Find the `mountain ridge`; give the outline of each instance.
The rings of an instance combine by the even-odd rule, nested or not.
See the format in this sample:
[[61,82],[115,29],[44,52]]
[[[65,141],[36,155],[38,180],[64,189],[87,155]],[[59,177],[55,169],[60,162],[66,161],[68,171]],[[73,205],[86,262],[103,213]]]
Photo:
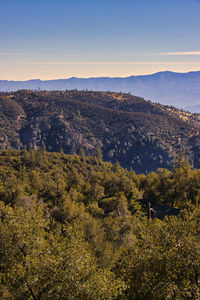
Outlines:
[[66,79],[59,79],[47,80],[33,79],[25,81],[18,81],[0,80],[0,91],[10,92],[22,89],[43,90],[71,90],[75,89],[80,90],[105,91],[109,91],[130,93],[146,99],[166,105],[172,105],[193,112],[200,112],[200,71],[193,71],[186,73],[179,73],[168,71],[158,72],[153,74],[124,77],[97,77],[83,78],[73,77]]
[[175,158],[182,147],[184,147],[191,163],[195,167],[199,167],[200,139],[200,116],[196,114],[191,114],[169,106],[160,105],[129,94],[109,92],[73,91],[44,91],[36,92],[24,90],[13,93],[0,93],[0,149],[18,149],[31,148],[36,149],[45,146],[48,151],[55,152],[63,151],[68,154],[79,154],[82,148],[88,155],[95,155],[97,147],[101,148],[104,160],[114,163],[118,161],[125,168],[132,168],[138,173],[147,172],[161,168],[171,168]]

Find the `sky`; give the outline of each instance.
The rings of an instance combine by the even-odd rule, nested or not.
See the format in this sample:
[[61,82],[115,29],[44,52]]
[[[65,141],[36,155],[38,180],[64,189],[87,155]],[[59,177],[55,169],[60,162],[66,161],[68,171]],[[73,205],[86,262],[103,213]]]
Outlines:
[[43,80],[76,77],[98,77],[102,76],[117,77],[125,77],[133,75],[143,75],[168,70],[176,72],[200,71],[200,0],[0,0],[1,15],[0,20],[0,80],[25,80],[38,78]]

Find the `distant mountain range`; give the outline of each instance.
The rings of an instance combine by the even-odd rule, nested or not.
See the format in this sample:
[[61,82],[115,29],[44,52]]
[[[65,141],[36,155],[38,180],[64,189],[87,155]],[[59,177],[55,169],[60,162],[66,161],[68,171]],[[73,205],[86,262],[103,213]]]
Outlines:
[[57,152],[62,151],[69,154],[78,154],[84,152],[89,155],[94,155],[100,147],[102,151],[104,160],[114,162],[119,161],[124,168],[132,168],[138,173],[148,172],[160,168],[171,168],[177,154],[183,146],[193,167],[200,167],[200,115],[185,112],[172,107],[155,104],[142,98],[126,94],[111,92],[71,91],[43,91],[37,92],[22,90],[14,93],[0,93],[0,149],[21,149],[30,148],[37,149],[45,146],[48,151]]
[[71,90],[75,89],[80,90],[105,91],[110,91],[130,93],[133,95],[140,96],[152,101],[167,105],[172,105],[179,108],[193,112],[200,112],[200,71],[197,72],[181,73],[168,72],[161,72],[150,75],[136,76],[132,76],[125,78],[111,78],[107,77],[87,78],[88,79],[74,77],[67,79],[50,80],[44,81],[38,79],[25,81],[14,81],[0,80],[0,91],[16,91],[20,89],[43,90]]

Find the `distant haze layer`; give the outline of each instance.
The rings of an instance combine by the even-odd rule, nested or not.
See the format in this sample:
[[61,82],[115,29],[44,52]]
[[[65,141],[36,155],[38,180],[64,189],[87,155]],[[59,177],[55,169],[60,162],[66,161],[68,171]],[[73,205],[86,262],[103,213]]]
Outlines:
[[161,72],[150,75],[132,76],[124,78],[96,77],[98,78],[78,78],[74,77],[67,79],[50,80],[44,81],[38,79],[25,81],[14,81],[0,80],[0,91],[15,91],[20,89],[43,90],[70,90],[74,89],[81,90],[106,91],[112,91],[130,93],[134,95],[144,97],[145,99],[167,105],[171,105],[180,108],[194,112],[200,112],[200,71],[185,73],[177,73],[166,71],[168,72]]

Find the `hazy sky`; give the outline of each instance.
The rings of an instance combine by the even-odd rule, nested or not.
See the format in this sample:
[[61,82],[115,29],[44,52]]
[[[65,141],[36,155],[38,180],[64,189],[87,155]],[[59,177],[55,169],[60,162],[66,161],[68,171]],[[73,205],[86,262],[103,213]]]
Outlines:
[[0,20],[0,79],[21,80],[36,78],[44,79],[65,78],[74,76],[79,77],[106,76],[126,76],[152,73],[163,70],[168,70],[180,72],[186,72],[192,70],[200,70],[200,1],[196,0],[74,0],[0,0],[1,15]]

